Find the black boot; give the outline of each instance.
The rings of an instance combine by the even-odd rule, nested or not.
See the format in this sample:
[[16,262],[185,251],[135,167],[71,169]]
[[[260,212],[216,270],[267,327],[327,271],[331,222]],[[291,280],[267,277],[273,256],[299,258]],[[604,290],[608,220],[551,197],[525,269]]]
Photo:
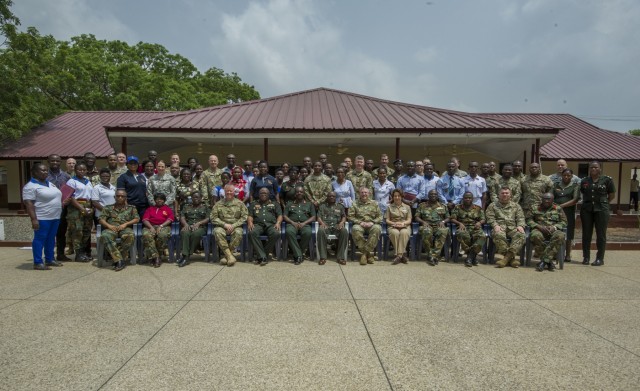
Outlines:
[[554,272],[556,268],[554,261],[552,261],[547,264],[547,267],[550,272]]
[[589,265],[590,262],[588,257],[584,257],[582,263],[584,265]]
[[545,263],[544,261],[540,261],[537,265],[536,267],[536,271],[541,272],[545,269]]

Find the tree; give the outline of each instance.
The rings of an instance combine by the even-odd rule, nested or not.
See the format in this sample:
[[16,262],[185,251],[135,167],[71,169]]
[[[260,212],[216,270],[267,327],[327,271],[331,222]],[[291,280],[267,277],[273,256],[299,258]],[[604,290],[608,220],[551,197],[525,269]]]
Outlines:
[[94,110],[163,110],[178,111],[257,99],[261,97],[252,85],[245,84],[236,73],[228,74],[217,68],[212,68],[202,73],[185,57],[171,53],[161,45],[141,42],[132,46],[122,41],[97,40],[94,35],[82,35],[67,41],[59,41],[50,35],[42,36],[33,26],[20,33],[15,27],[19,21],[9,12],[10,0],[0,0],[0,13],[5,44],[0,48],[0,142],[18,138],[33,128],[66,111],[73,110],[85,111]]
[[627,132],[631,135],[636,136],[640,136],[640,129],[632,129],[634,130],[630,130]]

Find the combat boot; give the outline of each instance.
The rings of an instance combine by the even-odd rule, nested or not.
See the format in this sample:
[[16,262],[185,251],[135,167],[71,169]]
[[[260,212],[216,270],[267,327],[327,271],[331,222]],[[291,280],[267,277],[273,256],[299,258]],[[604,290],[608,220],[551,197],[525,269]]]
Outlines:
[[503,259],[500,260],[495,263],[497,268],[503,268],[509,264],[508,255],[505,255]]
[[566,245],[566,253],[565,257],[564,262],[570,262],[572,261],[571,256],[572,247],[571,249],[572,241],[573,240],[566,240],[565,247]]
[[227,262],[225,263],[229,266],[231,266],[235,264],[236,260],[235,256],[233,254],[230,249],[226,248],[228,249],[224,250],[225,257]]
[[545,267],[545,263],[544,261],[540,261],[536,266],[536,271],[540,272],[544,271]]
[[368,260],[367,254],[365,253],[363,253],[360,259],[360,265],[366,265]]
[[549,263],[548,261],[547,267],[549,271],[554,272],[556,268],[554,261],[550,261]]

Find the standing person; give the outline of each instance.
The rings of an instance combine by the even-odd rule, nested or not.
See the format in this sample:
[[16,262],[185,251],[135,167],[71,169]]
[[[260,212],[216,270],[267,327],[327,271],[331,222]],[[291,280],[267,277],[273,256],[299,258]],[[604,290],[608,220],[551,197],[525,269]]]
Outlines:
[[[72,177],[60,168],[61,164],[61,158],[58,154],[53,154],[48,157],[49,171],[46,180],[60,190],[68,181]],[[56,259],[59,261],[68,261],[70,260],[65,254],[67,228],[66,214],[67,216],[67,206],[62,206],[62,211],[59,220],[56,237]]]
[[87,170],[85,177],[91,181],[92,185],[99,183],[99,171],[95,164],[97,160],[95,154],[91,152],[86,152],[83,157],[83,160],[86,166]]
[[523,171],[523,162],[519,160],[517,160],[512,163],[513,169],[513,177],[521,182],[525,179],[526,176]]
[[450,221],[458,226],[456,235],[461,247],[467,254],[465,262],[465,267],[477,266],[479,262],[475,259],[482,249],[486,239],[482,226],[485,222],[485,215],[483,209],[479,206],[473,204],[473,194],[469,192],[463,193],[463,200],[461,204],[456,205],[451,214]]
[[91,197],[91,203],[95,211],[95,217],[99,220],[102,211],[106,206],[115,204],[115,199],[116,187],[110,183],[111,174],[109,168],[104,168],[100,170],[99,178],[100,176],[100,183],[94,186]]
[[[243,172],[241,168],[237,166],[233,168],[232,173],[231,181],[229,183],[234,186],[235,192],[235,197],[242,201],[245,205],[249,200],[250,195],[249,190],[249,185],[247,181],[243,178]],[[223,197],[218,199],[218,201],[223,198],[225,194],[223,187],[222,189],[223,193]]]
[[590,248],[594,227],[596,232],[596,238],[597,252],[595,261],[590,265],[595,266],[599,266],[604,265],[604,259],[606,244],[606,232],[610,214],[610,202],[614,198],[616,190],[612,178],[605,175],[601,175],[601,168],[600,163],[596,161],[592,161],[589,165],[589,176],[581,180],[580,186],[583,202],[580,210],[580,214],[582,226],[582,233],[583,265],[588,265],[590,261]]
[[[192,181],[197,187],[202,199],[202,202],[209,205],[213,205],[216,201],[215,196],[215,189],[218,187],[213,185],[211,178],[204,174],[205,171],[200,163],[196,163],[194,167],[193,171],[189,170],[192,176]],[[222,178],[222,170],[220,170],[221,175],[220,178]],[[227,172],[227,174],[230,179],[230,175]]]
[[501,180],[501,175],[497,173],[498,166],[494,161],[490,161],[489,164],[489,168],[487,177],[483,179],[485,179],[487,186],[488,190],[494,187],[496,183],[497,183]]
[[194,157],[189,157],[187,160],[187,167],[193,174],[195,171],[195,167],[198,163],[197,159]]
[[638,203],[639,181],[637,180],[637,176],[638,175],[634,174],[631,180],[630,185],[630,207],[632,207],[637,213],[638,211]]
[[365,187],[369,189],[370,195],[373,191],[373,179],[370,173],[364,169],[365,160],[362,155],[358,155],[355,159],[355,168],[346,174],[346,178],[352,183],[355,189],[360,189],[361,187]]
[[580,184],[572,181],[574,175],[572,170],[567,168],[562,172],[562,181],[554,184],[553,194],[554,196],[554,203],[563,209],[564,212],[567,219],[566,250],[564,262],[571,262],[571,251],[575,232],[576,206],[580,198]]
[[435,166],[431,163],[425,163],[424,170],[424,195],[428,194],[432,190],[437,190],[437,184],[439,177],[435,172]]
[[439,202],[438,194],[436,190],[431,190],[428,194],[427,201],[420,204],[415,214],[415,221],[421,225],[419,230],[422,243],[427,253],[427,261],[430,265],[435,266],[439,264],[440,256],[450,230],[445,225],[448,219],[448,211],[446,206]]
[[553,188],[553,183],[549,178],[541,173],[540,166],[538,163],[531,163],[529,169],[529,173],[522,182],[522,207],[525,214],[526,215],[537,208],[541,202],[542,194],[551,192]]
[[279,199],[281,206],[283,209],[289,201],[295,200],[295,188],[301,185],[304,189],[304,182],[299,179],[299,172],[298,168],[294,166],[289,169],[289,180],[285,181],[281,186]]
[[180,158],[178,154],[176,153],[172,153],[170,156],[170,165],[176,165],[180,166]]
[[65,161],[66,173],[70,176],[76,175],[75,174],[75,165],[77,164],[76,159],[72,158],[74,157],[70,157]]
[[424,192],[424,177],[416,172],[415,167],[415,162],[410,160],[405,164],[406,170],[406,174],[401,176],[397,181],[396,188],[402,190],[404,199],[403,202],[411,208],[414,215],[419,203],[422,199],[426,198],[426,194]]
[[420,160],[416,160],[414,164],[415,166],[415,171],[418,176],[423,177],[424,177],[424,162],[423,162]]
[[449,160],[455,164],[456,168],[454,172],[454,173],[457,177],[462,178],[466,177],[469,174],[463,170],[460,169],[461,164],[458,158],[454,156]]
[[[377,202],[370,199],[370,191],[368,187],[362,186],[359,190],[359,198],[348,211],[348,219],[353,224],[352,231],[352,238],[362,255],[360,259],[360,265],[374,264],[375,260],[374,254],[382,231],[381,229],[382,215]],[[368,239],[363,238],[365,234],[368,234]]]
[[336,195],[337,202],[343,205],[347,212],[355,200],[355,190],[351,181],[346,179],[346,172],[344,168],[338,168],[336,171],[336,180],[332,184],[332,188]]
[[[247,226],[250,241],[254,250],[258,254],[254,263],[263,266],[268,265],[268,253],[275,254],[275,246],[281,231],[281,223],[283,219],[280,204],[269,199],[269,193],[268,189],[264,188],[259,190],[259,199],[251,203],[248,209]],[[265,247],[260,239],[263,234],[268,237]]]
[[501,188],[506,186],[510,188],[511,192],[511,200],[516,203],[520,203],[522,190],[521,186],[521,182],[513,177],[513,167],[509,164],[504,164],[502,171],[502,175],[500,179],[495,183],[493,188],[488,190],[490,190],[491,202],[498,202],[498,195]]
[[[55,260],[54,255],[55,240],[62,211],[62,192],[52,183],[47,180],[49,170],[46,165],[38,163],[33,165],[31,172],[32,179],[22,188],[22,198],[31,221],[31,225],[34,232],[34,236],[32,241],[33,267],[34,270],[50,270],[52,266],[55,267],[63,266],[63,264]],[[44,249],[45,260],[41,257]]]
[[[224,189],[225,193],[225,198],[215,204],[211,212],[210,220],[214,227],[213,234],[219,249],[223,252],[224,256],[220,261],[222,265],[233,266],[236,261],[233,251],[241,243],[242,237],[242,225],[247,221],[248,211],[244,203],[235,197],[235,187],[229,183]],[[227,234],[231,237],[228,243],[226,238]]]
[[[228,172],[223,172],[220,177],[223,184],[215,187],[213,191],[213,196],[214,200],[212,202],[212,206],[216,202],[220,200],[224,199],[224,187],[231,182],[231,176]],[[246,203],[246,191],[243,191],[240,195],[240,188],[235,190],[239,193],[235,197]],[[246,186],[242,188],[246,190]]]
[[302,167],[306,168],[308,170],[308,174],[312,172],[312,161],[311,157],[307,156],[306,155],[303,159],[301,168]]
[[387,172],[387,178],[388,178],[392,177],[395,172],[395,170],[389,166],[389,159],[388,155],[383,153],[380,158],[380,164],[378,168],[374,169],[372,173],[373,176],[377,177],[378,171],[379,168],[385,168]]
[[278,193],[280,193],[282,184],[283,184],[284,180],[284,171],[281,169],[283,168],[277,168],[275,171],[274,176],[277,182],[278,189]]
[[117,184],[117,180],[120,175],[126,172],[126,165],[121,168],[118,164],[118,156],[115,154],[110,154],[107,159],[108,163],[108,168],[110,172],[110,183],[115,186]]
[[176,183],[174,178],[170,174],[166,172],[166,164],[161,160],[156,164],[157,173],[147,180],[147,198],[150,205],[155,205],[154,198],[154,194],[161,193],[165,195],[164,204],[173,210],[176,193]]
[[[567,163],[564,159],[560,159],[556,161],[557,171],[553,174],[549,176],[554,185],[558,183],[562,182],[564,170],[567,169]],[[577,176],[573,175],[572,180],[572,182],[579,184],[581,179]]]
[[299,170],[299,180],[303,182],[309,174],[311,172],[305,167],[301,167]]
[[177,164],[172,164],[169,168],[170,174],[174,179],[177,182],[179,182],[180,178],[180,173],[182,168]]
[[[286,204],[284,212],[283,218],[286,223],[286,238],[288,245],[294,256],[294,265],[300,265],[303,261],[303,255],[308,249],[312,234],[311,223],[316,220],[316,214],[315,207],[305,199],[304,188],[299,186],[295,188],[295,200]],[[302,237],[299,244],[296,238],[298,233]]]
[[326,154],[324,153],[323,153],[318,156],[318,161],[323,165],[323,171],[328,163],[328,158]]
[[[365,162],[364,167],[365,171],[371,174],[373,171],[374,167],[374,163],[373,159],[366,159]],[[373,175],[372,176],[373,178]]]
[[[515,268],[519,267],[520,263],[516,256],[522,248],[525,242],[525,217],[522,208],[517,204],[511,200],[511,192],[508,187],[504,187],[500,190],[498,202],[490,204],[485,213],[487,223],[492,227],[492,240],[494,241],[497,253],[504,255],[503,259],[496,262],[496,267],[503,268],[509,265]],[[507,238],[512,239],[509,244]]]
[[90,180],[85,175],[87,172],[87,167],[85,163],[81,161],[75,165],[75,176],[68,180],[67,185],[75,190],[71,198],[69,208],[67,214],[67,220],[74,246],[75,257],[75,261],[84,262],[88,262],[92,260],[90,252],[86,250],[90,248],[91,231],[93,224],[93,209],[91,205],[91,198],[93,191],[93,187]]
[[153,162],[148,160],[146,160],[142,162],[143,171],[142,174],[145,178],[145,182],[148,183],[149,179],[155,175],[156,171],[156,170],[155,166]]
[[[134,206],[126,204],[127,195],[125,191],[121,189],[116,191],[114,204],[105,206],[102,211],[99,221],[103,228],[102,237],[105,247],[111,257],[115,271],[119,271],[125,268],[122,254],[128,254],[131,247],[134,243],[134,234],[131,227],[139,222],[139,216]],[[116,242],[116,238],[121,238],[120,247]]]
[[[221,178],[220,178],[223,171],[219,166],[219,160],[217,156],[212,154],[208,159],[208,168],[203,172],[203,176],[208,178],[211,189],[215,188],[214,187],[222,185]],[[228,173],[231,174],[231,172]]]
[[192,203],[186,205],[180,212],[181,234],[181,256],[178,260],[178,267],[184,267],[190,261],[190,257],[197,249],[200,243],[201,239],[205,234],[207,230],[207,225],[209,221],[210,209],[207,205],[203,203],[202,196],[198,190],[191,194]]
[[346,174],[347,174],[353,169],[353,165],[352,160],[350,157],[345,157],[343,160],[347,167]]
[[335,172],[331,163],[326,163],[324,166],[323,172],[330,180],[332,182],[336,180]]
[[317,235],[319,258],[319,265],[325,265],[327,258],[327,243],[331,234],[335,235],[338,239],[336,255],[337,261],[340,265],[346,265],[345,257],[348,240],[348,230],[346,226],[346,214],[344,206],[336,202],[337,196],[334,191],[328,193],[327,198],[325,203],[321,204],[316,217],[319,225]]
[[126,191],[128,204],[135,206],[141,219],[149,204],[146,194],[146,187],[147,189],[146,179],[143,174],[138,174],[137,172],[139,164],[138,158],[132,155],[127,157],[127,165],[128,171],[119,177],[117,183],[117,189],[122,189]]
[[386,177],[390,181],[395,185],[397,184],[397,179],[398,181],[399,177],[403,175],[403,163],[402,159],[397,159],[393,162],[394,168],[394,173]]
[[325,202],[327,194],[332,191],[331,179],[322,173],[322,164],[320,161],[316,161],[313,165],[313,173],[305,179],[305,196],[314,206],[317,210],[321,204]]
[[259,174],[251,181],[250,188],[250,201],[257,200],[259,197],[259,190],[262,188],[267,188],[270,193],[270,199],[279,202],[279,198],[277,182],[275,178],[268,173],[269,167],[267,161],[261,159],[258,163]]
[[444,204],[446,204],[450,212],[454,207],[461,202],[464,191],[464,185],[461,178],[456,175],[456,162],[450,161],[447,165],[447,172],[441,177],[437,183],[437,191],[440,201]]
[[392,202],[385,211],[384,218],[387,224],[388,235],[395,252],[395,257],[392,263],[392,266],[402,262],[406,264],[409,260],[405,253],[411,232],[412,213],[410,207],[403,203],[403,192],[399,189],[394,189],[391,194]]
[[[185,206],[193,202],[192,195],[196,192],[200,192],[200,188],[197,183],[193,181],[191,173],[189,169],[185,168],[181,172],[181,178],[180,182],[176,186],[176,193],[173,208],[176,214],[176,215],[180,215]],[[200,193],[202,202],[202,193]]]
[[374,190],[374,198],[376,202],[378,202],[382,215],[384,215],[391,200],[391,194],[395,189],[395,185],[391,181],[387,180],[387,172],[386,168],[380,167],[377,171],[377,179],[373,182]]
[[[542,202],[527,218],[527,223],[531,230],[530,237],[531,244],[534,246],[536,254],[541,254],[536,270],[542,272],[546,266],[549,271],[554,271],[555,267],[554,258],[561,246],[565,236],[563,230],[567,224],[567,220],[562,208],[553,204],[553,195],[549,193],[542,194]],[[549,243],[545,244],[546,239]]]
[[249,184],[254,178],[253,168],[253,163],[251,160],[247,160],[243,162],[244,171],[243,173],[243,177]]
[[161,260],[160,256],[168,246],[168,241],[171,234],[170,226],[174,219],[173,211],[165,204],[167,197],[162,193],[156,193],[153,200],[154,204],[146,209],[142,221],[144,227],[142,232],[144,248],[147,259],[153,264],[154,268],[158,268],[161,264]]
[[222,170],[226,172],[232,173],[232,171],[236,165],[236,158],[234,154],[228,154],[226,157],[227,166]]
[[464,192],[470,192],[474,197],[473,201],[474,205],[480,206],[484,209],[486,205],[487,201],[487,184],[484,178],[480,177],[478,174],[479,163],[475,161],[470,161],[468,167],[468,175],[463,178]]
[[125,153],[121,152],[120,152],[116,154],[117,158],[117,167],[119,174],[125,173],[127,170],[126,161],[127,163],[127,157]]
[[283,183],[289,180],[289,171],[291,167],[291,164],[288,162],[283,162],[281,166],[284,175],[283,178]]

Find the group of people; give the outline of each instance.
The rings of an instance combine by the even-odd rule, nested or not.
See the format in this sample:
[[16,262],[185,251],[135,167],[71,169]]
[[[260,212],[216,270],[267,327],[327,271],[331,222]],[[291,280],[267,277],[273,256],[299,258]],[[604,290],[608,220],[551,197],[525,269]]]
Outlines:
[[221,263],[232,267],[236,261],[235,250],[241,242],[245,223],[258,265],[266,265],[275,250],[282,222],[286,223],[287,243],[296,265],[303,262],[311,239],[311,224],[318,223],[317,242],[319,264],[326,264],[329,237],[336,238],[336,261],[345,265],[350,222],[352,240],[360,251],[360,265],[373,264],[384,221],[395,256],[391,264],[408,263],[407,249],[413,222],[418,224],[421,244],[429,264],[437,266],[452,223],[457,227],[457,237],[466,256],[465,265],[471,267],[484,246],[483,224],[489,224],[497,253],[503,256],[495,265],[519,267],[517,256],[524,243],[525,225],[530,228],[532,242],[540,259],[536,270],[553,269],[555,256],[563,241],[567,240],[565,261],[570,263],[577,202],[582,198],[581,217],[583,229],[583,264],[589,264],[592,232],[596,230],[598,251],[592,266],[603,265],[610,202],[616,192],[611,178],[601,174],[599,162],[590,162],[588,176],[580,180],[562,159],[557,162],[558,171],[550,176],[542,175],[539,163],[531,163],[526,176],[521,161],[503,165],[500,176],[495,162],[468,162],[468,173],[460,169],[460,162],[454,157],[447,163],[445,172],[440,176],[430,160],[395,160],[391,168],[388,155],[382,154],[378,166],[361,156],[345,158],[335,170],[324,153],[314,163],[310,157],[304,158],[299,168],[285,161],[271,176],[268,161],[246,161],[240,167],[232,153],[226,156],[226,165],[220,168],[217,155],[210,155],[206,169],[193,157],[182,167],[178,154],[172,154],[167,163],[159,159],[157,152],[151,151],[142,163],[136,156],[113,154],[107,158],[107,167],[97,170],[95,154],[86,153],[81,161],[66,160],[68,173],[61,169],[62,160],[59,155],[49,155],[48,164],[34,164],[31,179],[23,188],[23,198],[35,232],[33,243],[34,269],[47,270],[69,260],[64,252],[68,238],[76,261],[87,262],[92,259],[90,238],[92,227],[101,223],[103,242],[117,272],[125,267],[123,256],[133,244],[133,226],[141,221],[145,256],[155,268],[160,266],[170,235],[170,224],[180,221],[182,246],[177,262],[182,268],[197,250],[209,222],[213,225],[213,236],[222,254]]

